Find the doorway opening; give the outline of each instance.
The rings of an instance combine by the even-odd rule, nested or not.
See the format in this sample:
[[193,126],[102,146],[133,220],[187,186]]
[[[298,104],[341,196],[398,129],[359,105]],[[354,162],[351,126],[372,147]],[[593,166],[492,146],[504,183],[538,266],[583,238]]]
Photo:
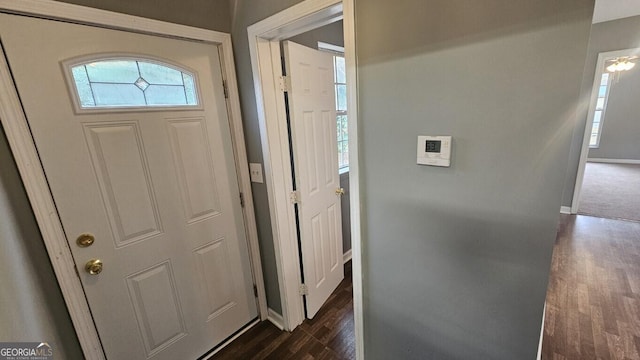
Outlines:
[[637,121],[633,114],[637,113],[638,107],[633,95],[640,89],[640,72],[635,66],[640,49],[627,49],[616,51],[599,53],[593,84],[582,150],[574,193],[572,213],[600,217],[640,221],[640,152],[637,147],[637,137],[640,132],[640,126],[636,126]]
[[[288,78],[283,76],[281,41],[291,39],[322,27],[343,20],[346,82],[344,86],[346,103],[349,110],[346,141],[349,161],[349,186],[343,190],[348,192],[351,210],[349,216],[350,224],[353,277],[353,297],[356,350],[358,357],[362,357],[362,292],[360,254],[359,196],[357,156],[357,114],[355,82],[355,58],[353,8],[353,1],[322,0],[307,0],[253,25],[248,28],[249,42],[258,110],[267,189],[269,200],[279,285],[282,302],[282,317],[273,322],[279,323],[283,329],[291,331],[301,324],[308,315],[304,306],[309,285],[302,282],[304,270],[300,268],[300,252],[304,256],[305,248],[298,243],[296,213],[301,176],[295,176],[295,137],[290,145],[286,114],[288,110],[283,91],[290,86]],[[338,167],[337,142],[342,139],[337,138],[337,118],[334,107],[331,122],[334,136],[332,152],[337,153],[333,159],[336,171]],[[333,63],[331,63],[331,98],[335,97],[334,88],[336,84],[333,72]],[[318,48],[316,40],[306,48]],[[300,233],[304,237],[304,231],[301,220]],[[310,139],[319,139],[310,132]],[[345,255],[341,253],[340,265]],[[331,62],[335,61],[330,54]]]

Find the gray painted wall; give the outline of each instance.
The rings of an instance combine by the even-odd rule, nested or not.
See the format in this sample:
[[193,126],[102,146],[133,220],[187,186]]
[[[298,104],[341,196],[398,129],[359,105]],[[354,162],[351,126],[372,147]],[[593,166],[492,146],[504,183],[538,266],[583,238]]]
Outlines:
[[343,21],[338,21],[317,29],[312,30],[288,39],[299,44],[316,49],[319,41],[339,46],[344,46]]
[[53,347],[55,359],[81,359],[82,355],[74,330],[34,217],[4,133],[0,128],[0,234],[1,238],[0,251],[0,342],[13,341],[47,342]]
[[628,18],[595,24],[592,27],[581,88],[580,102],[576,112],[577,113],[571,145],[569,164],[567,169],[562,202],[562,206],[571,206],[584,133],[595,70],[598,54],[603,52],[640,47],[640,16]]
[[[550,265],[576,104],[578,100],[594,0],[488,0],[473,3],[466,0],[401,1],[369,0],[356,2],[357,45],[362,200],[365,348],[368,359],[535,359],[537,350]],[[416,166],[416,136],[431,134],[453,135],[453,155],[451,168]]]
[[618,81],[613,80],[610,90],[605,116],[602,125],[601,136],[598,148],[589,149],[589,158],[624,159],[640,160],[640,103],[637,98],[640,93],[640,70],[635,68],[627,72],[620,72]]
[[57,1],[133,15],[145,17],[163,21],[209,29],[229,33],[231,25],[230,6],[230,0],[182,0],[178,1],[172,0],[90,0],[55,0]]

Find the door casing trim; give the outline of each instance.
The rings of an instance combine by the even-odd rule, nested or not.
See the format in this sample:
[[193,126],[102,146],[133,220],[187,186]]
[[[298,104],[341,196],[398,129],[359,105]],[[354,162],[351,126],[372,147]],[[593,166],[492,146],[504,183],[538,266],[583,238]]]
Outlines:
[[[265,320],[268,315],[265,289],[261,263],[255,215],[240,107],[239,95],[230,34],[86,7],[47,0],[0,0],[0,12],[33,16],[99,27],[187,40],[196,40],[219,46],[223,79],[227,82],[228,93],[227,106],[238,182],[244,197],[243,215],[254,282],[258,291],[258,307],[261,319]],[[34,213],[82,350],[86,359],[105,359],[105,355],[68,245],[31,133],[9,70],[4,51],[0,48],[0,121],[3,127]]]
[[279,41],[343,18],[347,83],[347,99],[349,112],[350,188],[352,248],[353,289],[356,355],[357,359],[364,359],[362,271],[362,250],[360,218],[360,183],[359,179],[357,85],[354,0],[306,0],[248,27],[249,45],[262,147],[266,183],[270,210],[279,285],[282,302],[283,327],[291,331],[304,321],[304,305],[298,288],[301,282],[294,210],[289,196],[293,188],[291,176],[291,162],[286,121],[285,103],[279,85],[281,73],[281,54]]

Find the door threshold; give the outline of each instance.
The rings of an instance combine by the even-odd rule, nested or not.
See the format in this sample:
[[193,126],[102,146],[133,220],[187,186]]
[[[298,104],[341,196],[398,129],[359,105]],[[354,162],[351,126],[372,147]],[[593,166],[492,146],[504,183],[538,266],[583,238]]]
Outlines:
[[197,360],[208,360],[214,356],[235,340],[261,322],[260,318],[257,317],[250,322],[239,330],[233,334],[220,344],[212,349],[208,352],[199,358]]

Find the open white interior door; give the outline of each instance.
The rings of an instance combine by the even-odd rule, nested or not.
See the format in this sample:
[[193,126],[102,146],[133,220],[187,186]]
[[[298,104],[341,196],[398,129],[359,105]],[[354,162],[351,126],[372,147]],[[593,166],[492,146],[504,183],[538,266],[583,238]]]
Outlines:
[[0,35],[49,184],[107,357],[111,360],[155,360],[196,359],[250,322],[257,314],[225,100],[223,93],[218,48],[212,45],[0,13]]
[[291,84],[288,90],[289,109],[293,142],[293,152],[296,184],[299,195],[299,217],[304,281],[308,291],[306,298],[307,317],[312,318],[343,279],[344,275],[342,249],[342,238],[340,200],[341,193],[338,169],[336,114],[332,55],[294,43],[286,41],[284,45],[286,72]]

